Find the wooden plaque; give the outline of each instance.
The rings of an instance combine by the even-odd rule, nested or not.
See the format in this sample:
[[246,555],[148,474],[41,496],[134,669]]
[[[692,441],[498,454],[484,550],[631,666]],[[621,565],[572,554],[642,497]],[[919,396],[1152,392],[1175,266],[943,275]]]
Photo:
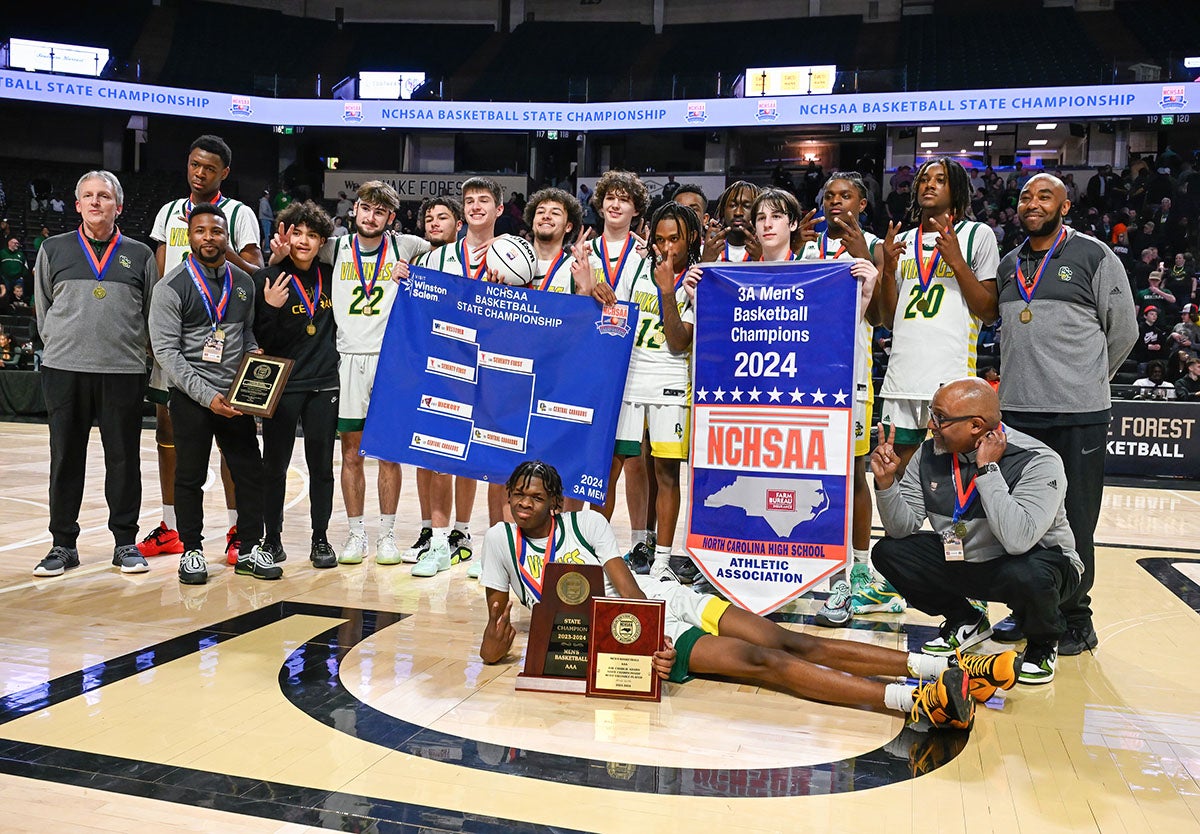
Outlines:
[[256,354],[246,352],[227,395],[227,400],[232,407],[246,414],[270,418],[274,413],[282,394],[294,363],[293,359]]
[[604,596],[604,575],[602,566],[552,562],[544,566],[542,600],[533,607],[524,670],[517,678],[516,690],[567,692],[581,694],[586,691],[588,676],[588,642],[593,598]]
[[640,600],[616,598],[597,598],[593,602],[587,685],[587,696],[659,701],[661,696],[661,680],[653,671],[652,656],[663,644],[665,621],[665,602],[661,600]]

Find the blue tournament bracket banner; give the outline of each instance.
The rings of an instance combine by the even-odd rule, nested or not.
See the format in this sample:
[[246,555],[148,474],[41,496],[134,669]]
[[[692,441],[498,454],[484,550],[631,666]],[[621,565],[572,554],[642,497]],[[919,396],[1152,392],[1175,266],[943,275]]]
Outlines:
[[737,604],[760,615],[774,610],[842,568],[847,562],[853,468],[854,351],[859,289],[846,261],[705,265],[698,291],[693,374],[694,397],[687,549],[711,582]]
[[414,266],[387,324],[361,446],[364,455],[503,484],[519,462],[531,458],[545,459],[560,471],[566,496],[604,503],[622,393],[634,337],[637,309],[629,302],[603,308],[592,299],[471,280]]
[[760,124],[791,125],[867,122],[936,124],[968,120],[1106,119],[1168,113],[1200,113],[1200,93],[1190,84],[1137,84],[795,96],[786,97],[640,101],[586,104],[580,103],[360,101],[274,98],[0,69],[0,99],[4,99],[272,125],[421,128],[462,130],[517,131],[560,129],[572,131],[734,127]]

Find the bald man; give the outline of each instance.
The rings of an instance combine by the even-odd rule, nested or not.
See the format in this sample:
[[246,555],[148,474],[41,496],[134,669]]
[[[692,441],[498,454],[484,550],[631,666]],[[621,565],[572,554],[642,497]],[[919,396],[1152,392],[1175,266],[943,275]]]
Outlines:
[[[933,436],[919,446],[898,480],[900,458],[895,447],[895,429],[879,426],[880,441],[871,457],[878,508],[887,535],[873,549],[873,564],[915,608],[945,619],[938,637],[922,647],[929,654],[953,654],[981,644],[992,633],[988,618],[970,605],[969,598],[1007,603],[1022,620],[1029,643],[1017,677],[1020,683],[1041,684],[1053,681],[1058,641],[1068,627],[1060,605],[1076,591],[1083,569],[1065,513],[1066,479],[1060,457],[1043,443],[1002,423],[998,395],[983,379],[966,377],[939,388],[931,401],[928,427]],[[934,532],[921,531],[924,520],[928,519]]]
[[[1107,435],[1111,407],[1109,382],[1137,341],[1139,330],[1126,272],[1116,254],[1099,240],[1065,227],[1062,221],[1071,208],[1064,184],[1054,176],[1040,174],[1028,179],[1020,193],[1017,212],[1028,239],[1003,259],[998,272],[1000,313],[1002,317],[1000,401],[1007,424],[1037,438],[1061,456],[1067,478],[1066,513],[1085,572],[1074,596],[1063,603],[1068,630],[1059,645],[1061,655],[1077,655],[1098,645],[1088,596],[1096,573],[1093,540],[1101,506]],[[997,629],[997,639],[1019,640],[1024,626],[1017,615]]]

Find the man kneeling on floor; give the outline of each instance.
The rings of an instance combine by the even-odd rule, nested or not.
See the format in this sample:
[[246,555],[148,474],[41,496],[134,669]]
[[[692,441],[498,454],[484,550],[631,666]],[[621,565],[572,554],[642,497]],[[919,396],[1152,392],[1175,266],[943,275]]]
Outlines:
[[[986,639],[992,631],[987,617],[971,606],[969,598],[1008,603],[1029,640],[1018,675],[1020,683],[1045,684],[1054,678],[1057,644],[1067,625],[1059,606],[1077,588],[1083,569],[1065,513],[1066,478],[1061,458],[1045,444],[1002,424],[998,396],[984,379],[966,378],[942,386],[931,400],[929,428],[933,436],[920,445],[900,479],[895,478],[900,460],[893,447],[894,429],[888,435],[880,424],[879,441],[870,461],[875,480],[878,510],[887,535],[874,548],[872,563],[910,603],[919,610],[946,618],[939,636],[923,646],[926,653],[942,656],[964,651]],[[927,517],[934,532],[919,530]]]
[[[680,684],[694,675],[715,675],[771,684],[798,696],[833,703],[897,710],[940,727],[967,728],[973,720],[975,703],[1016,684],[1016,652],[955,658],[913,654],[857,642],[822,638],[792,631],[710,595],[697,593],[679,583],[669,573],[661,579],[633,575],[625,564],[608,521],[594,511],[560,513],[563,497],[561,477],[553,467],[537,460],[520,464],[506,482],[508,501],[515,522],[494,525],[484,538],[482,583],[486,590],[489,617],[479,652],[485,663],[496,663],[507,658],[516,633],[511,623],[510,589],[527,608],[539,601],[543,565],[552,561],[604,566],[606,596],[662,599],[666,604],[665,645],[654,657],[655,672],[662,678]],[[927,681],[917,686],[872,680],[873,675],[897,678],[913,677]]]

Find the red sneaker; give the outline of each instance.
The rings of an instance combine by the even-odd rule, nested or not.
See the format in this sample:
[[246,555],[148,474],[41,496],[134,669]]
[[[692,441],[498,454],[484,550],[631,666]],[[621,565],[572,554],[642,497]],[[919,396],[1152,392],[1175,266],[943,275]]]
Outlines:
[[235,565],[239,554],[240,544],[240,540],[237,533],[237,526],[233,525],[229,530],[227,534],[227,544],[226,551],[227,563],[230,565]]
[[144,557],[154,557],[164,555],[175,555],[184,553],[184,546],[176,530],[168,528],[164,521],[159,526],[152,529],[149,533],[137,546],[139,553]]

